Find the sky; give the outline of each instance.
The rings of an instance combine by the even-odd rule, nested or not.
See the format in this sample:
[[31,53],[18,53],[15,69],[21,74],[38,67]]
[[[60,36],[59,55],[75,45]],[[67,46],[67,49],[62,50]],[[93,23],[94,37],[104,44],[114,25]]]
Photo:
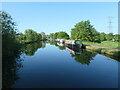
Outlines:
[[[8,13],[12,16],[13,19],[17,24],[18,31],[24,33],[25,30],[28,29],[32,29],[39,33],[41,32],[45,32],[47,34],[54,33],[60,31],[64,31],[68,33],[70,35],[71,28],[74,28],[74,25],[79,22],[82,21],[90,20],[91,24],[95,27],[97,31],[102,32],[108,33],[111,32],[115,34],[118,33],[118,3],[116,2],[2,2],[2,10]],[[111,23],[112,28],[110,31],[108,27],[109,25],[109,16],[114,18],[110,19],[112,20],[112,25]]]

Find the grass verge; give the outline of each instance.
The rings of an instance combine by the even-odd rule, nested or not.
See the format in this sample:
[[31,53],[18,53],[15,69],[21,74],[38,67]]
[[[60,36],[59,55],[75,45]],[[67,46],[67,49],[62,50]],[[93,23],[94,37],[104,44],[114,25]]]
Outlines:
[[92,50],[98,52],[99,53],[111,55],[116,56],[118,57],[120,53],[120,51],[116,51],[108,49],[96,47],[88,46],[86,46],[86,49]]
[[120,49],[120,44],[119,46],[120,43],[118,42],[106,41],[104,41],[100,43],[88,42],[83,42],[83,44],[87,44],[99,46],[107,47],[116,49]]

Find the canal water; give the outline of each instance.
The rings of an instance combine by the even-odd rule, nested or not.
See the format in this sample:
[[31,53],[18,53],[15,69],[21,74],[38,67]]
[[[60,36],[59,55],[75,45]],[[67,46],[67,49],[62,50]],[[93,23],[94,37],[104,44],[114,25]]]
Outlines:
[[[34,43],[25,45],[22,49],[22,52],[20,56],[21,62],[20,60],[21,65],[20,63],[21,68],[17,69],[16,74],[17,78],[15,79],[13,84],[11,84],[11,87],[16,88],[117,88],[118,86],[118,61],[114,59],[112,59],[108,57],[91,51],[85,50],[76,50],[76,51],[69,47],[65,47],[64,45],[58,43],[52,42],[41,42],[37,43]],[[8,80],[8,82],[12,82],[10,81]]]

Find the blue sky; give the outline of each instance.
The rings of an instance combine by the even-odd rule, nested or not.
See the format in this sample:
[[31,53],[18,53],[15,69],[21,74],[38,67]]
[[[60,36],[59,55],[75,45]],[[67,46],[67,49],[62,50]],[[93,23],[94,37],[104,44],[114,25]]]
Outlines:
[[112,27],[112,31],[114,34],[118,33],[118,3],[116,2],[15,2],[3,2],[2,5],[2,9],[11,15],[16,23],[17,23],[18,30],[23,33],[25,29],[32,29],[39,33],[40,32],[44,32],[47,34],[54,32],[61,31],[65,31],[70,34],[71,28],[73,28],[75,24],[81,21],[90,20],[91,24],[95,27],[97,31],[102,32],[108,33],[110,32],[108,27],[109,23],[108,25],[109,20],[108,17],[109,16],[113,17],[112,22],[113,20]]

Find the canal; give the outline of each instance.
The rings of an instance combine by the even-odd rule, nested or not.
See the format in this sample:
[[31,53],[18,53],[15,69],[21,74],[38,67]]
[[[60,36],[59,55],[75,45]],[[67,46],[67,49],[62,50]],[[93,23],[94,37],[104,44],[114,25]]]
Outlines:
[[16,69],[13,70],[13,74],[8,73],[8,75],[9,81],[8,79],[6,80],[7,84],[6,86],[9,86],[13,88],[117,88],[118,86],[118,60],[109,58],[109,57],[90,51],[86,50],[79,50],[75,51],[70,48],[66,47],[65,46],[58,43],[52,42],[41,42],[37,43],[27,44],[22,48],[22,51],[19,57],[15,59],[17,63],[15,67]]

